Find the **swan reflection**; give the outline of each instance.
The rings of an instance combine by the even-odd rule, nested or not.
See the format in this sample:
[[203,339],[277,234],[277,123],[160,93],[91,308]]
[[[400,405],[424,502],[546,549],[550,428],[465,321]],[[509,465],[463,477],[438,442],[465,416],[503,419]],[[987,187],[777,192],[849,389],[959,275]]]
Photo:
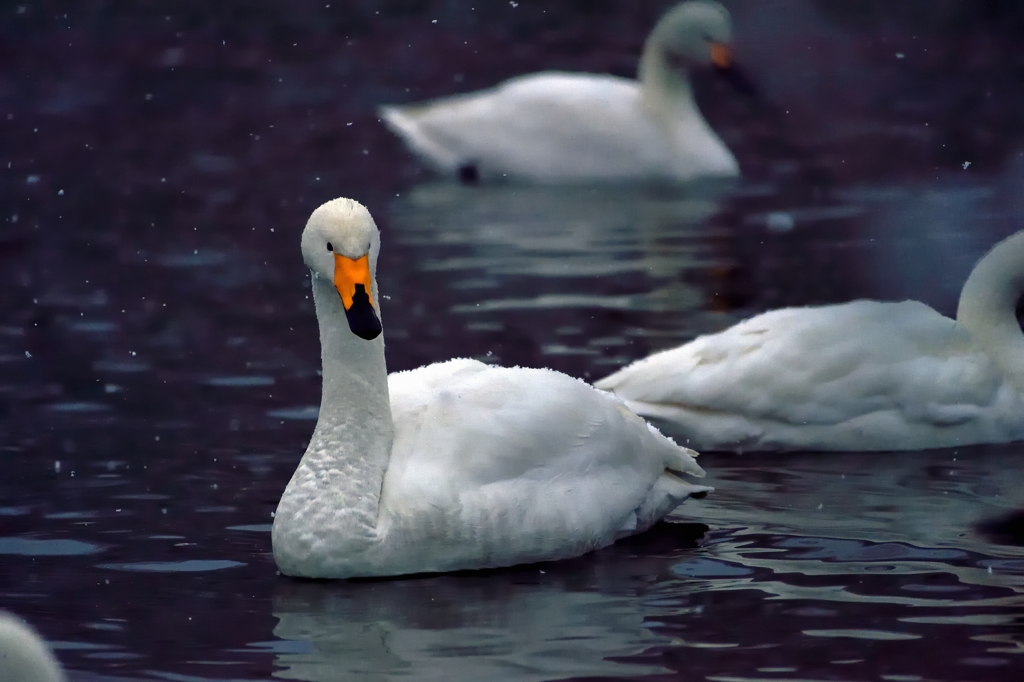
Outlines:
[[[933,605],[1020,606],[1024,589],[1024,547],[992,544],[979,528],[986,520],[1003,516],[1011,509],[1024,507],[1016,460],[1024,446],[1018,444],[908,453],[821,453],[747,456],[709,455],[701,458],[708,471],[708,484],[716,486],[716,493],[702,504],[701,519],[713,528],[735,530],[726,542],[715,545],[714,558],[739,563],[753,570],[770,569],[773,579],[759,581],[756,586],[778,597]],[[801,587],[793,583],[809,583],[792,577],[881,573],[947,575],[951,583],[875,596],[862,593],[844,577],[843,586]],[[706,580],[703,589],[728,589],[736,587]],[[999,592],[967,590],[956,586],[1001,587]],[[765,546],[765,534],[776,538]]]
[[[428,272],[445,272],[452,289],[488,291],[487,309],[535,307],[609,307],[646,310],[687,310],[703,304],[703,295],[681,279],[683,272],[714,265],[715,255],[708,242],[728,234],[706,229],[707,220],[719,210],[720,200],[729,183],[706,182],[674,187],[627,185],[613,187],[505,185],[470,187],[442,182],[419,185],[393,205],[392,220],[396,234],[387,238],[425,249],[419,268]],[[560,305],[556,299],[546,305],[536,292],[507,284],[518,275],[534,278],[548,292],[561,290],[578,295]],[[638,294],[614,295],[619,276],[641,277],[661,280],[653,290]],[[576,278],[603,278],[582,288]]]
[[[279,581],[274,591],[273,612],[278,621],[273,635],[291,642],[286,646],[275,646],[278,678],[315,682],[350,678],[386,680],[408,677],[420,680],[542,680],[572,675],[633,676],[667,672],[659,667],[635,663],[616,662],[613,658],[640,654],[652,646],[669,644],[673,639],[648,629],[647,620],[685,610],[686,594],[678,590],[672,599],[661,601],[651,587],[659,575],[672,579],[668,566],[693,543],[679,538],[681,524],[663,524],[638,541],[644,550],[629,558],[630,541],[580,559],[500,571],[375,582],[309,582]],[[670,556],[658,556],[657,544],[667,544]]]

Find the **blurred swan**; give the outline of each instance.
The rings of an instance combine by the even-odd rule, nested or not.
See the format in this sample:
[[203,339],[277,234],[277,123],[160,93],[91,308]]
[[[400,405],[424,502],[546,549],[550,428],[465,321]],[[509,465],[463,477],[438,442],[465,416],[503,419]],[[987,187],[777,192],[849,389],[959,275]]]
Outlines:
[[690,450],[676,446],[613,398],[573,378],[549,370],[493,367],[464,358],[387,376],[375,276],[380,237],[372,218],[362,204],[339,198],[314,210],[302,235],[302,256],[312,272],[313,293],[320,329],[323,363],[323,389],[320,416],[310,443],[280,501],[271,531],[275,560],[284,575],[318,578],[378,576],[503,566],[577,556],[648,528],[689,497],[711,490],[682,480],[682,474],[703,475]]
[[537,181],[570,181],[664,178],[686,180],[701,176],[737,176],[739,172],[735,158],[702,117],[691,92],[687,71],[696,66],[713,65],[740,87],[747,87],[730,58],[731,20],[727,10],[716,2],[697,0],[676,6],[662,17],[647,39],[639,67],[639,80],[585,73],[544,72],[516,77],[490,89],[417,104],[381,107],[380,112],[385,123],[417,154],[442,173],[459,173],[464,180],[474,180],[479,176],[506,176]]
[[920,302],[885,303],[864,300],[831,306],[783,309],[764,313],[727,329],[641,360],[594,384],[621,397],[638,413],[681,434],[692,447],[723,450],[906,450],[1013,441],[1024,438],[1024,341],[1014,308],[1024,289],[1024,231],[999,242],[975,267],[962,290],[955,322]]
[[9,613],[0,610],[0,681],[21,682],[65,682],[66,678],[60,665],[46,644],[35,631],[20,619]]

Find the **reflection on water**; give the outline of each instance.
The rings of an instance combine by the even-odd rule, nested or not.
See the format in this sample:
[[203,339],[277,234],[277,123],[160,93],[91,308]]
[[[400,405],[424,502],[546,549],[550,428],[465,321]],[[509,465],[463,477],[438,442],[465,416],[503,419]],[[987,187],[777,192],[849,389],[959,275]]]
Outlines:
[[[741,524],[755,512],[759,528],[793,534],[806,534],[880,542],[894,542],[988,553],[997,549],[974,530],[979,523],[1015,508],[1024,508],[1024,488],[1020,484],[1018,460],[1024,445],[1012,444],[924,452],[871,454],[853,453],[753,456],[706,455],[703,462],[709,469],[708,481],[726,492],[703,505],[705,517],[724,524]],[[1008,546],[997,550],[1024,558],[1024,550]]]
[[644,604],[642,597],[628,592],[642,585],[636,567],[625,562],[603,574],[596,565],[579,564],[582,570],[570,574],[551,566],[507,574],[434,578],[369,584],[328,585],[281,582],[274,590],[274,615],[279,619],[274,636],[308,644],[308,650],[278,652],[276,677],[322,682],[355,676],[372,681],[406,677],[425,680],[544,680],[573,675],[635,676],[667,671],[659,666],[614,661],[619,657],[641,654],[649,646],[669,643],[670,638],[654,634],[644,625],[649,617],[668,610]]
[[[658,189],[624,186],[602,187],[555,187],[502,185],[472,188],[443,181],[416,186],[403,201],[396,202],[392,215],[399,243],[414,247],[436,247],[460,253],[421,261],[422,270],[453,272],[450,284],[453,288],[495,288],[502,276],[557,278],[613,277],[621,274],[657,278],[678,278],[700,255],[702,243],[716,235],[700,228],[719,208],[718,197],[729,185],[704,184]],[[649,294],[630,303],[643,309],[652,309],[642,302]],[[670,305],[667,309],[679,310],[686,303]],[[545,287],[554,284],[544,279]],[[470,279],[475,271],[481,276]]]
[[[717,456],[707,463],[712,481],[721,493],[704,505],[702,518],[714,527],[733,529],[729,542],[716,547],[715,555],[747,567],[767,569],[781,578],[757,583],[757,588],[779,598],[863,601],[924,606],[996,607],[996,621],[1008,619],[1006,608],[1020,609],[1024,603],[1024,548],[1008,545],[994,546],[978,529],[984,522],[1024,505],[1024,498],[1015,464],[1021,445],[914,453],[811,455],[756,458]],[[896,593],[866,594],[850,576],[880,574],[928,577],[923,585],[903,584]],[[840,578],[823,587],[809,587],[803,579],[792,585],[785,575]],[[967,586],[998,588],[980,593]]]
[[[457,320],[470,340],[488,335],[493,341],[485,351],[471,354],[486,362],[550,366],[553,355],[583,369],[568,372],[587,375],[582,359],[596,366],[624,364],[623,348],[638,343],[648,348],[648,339],[684,337],[716,294],[698,284],[709,275],[722,278],[723,293],[731,287],[732,259],[724,245],[731,240],[729,228],[708,226],[709,219],[720,211],[722,198],[734,189],[730,182],[702,183],[684,187],[555,187],[508,185],[469,187],[447,182],[422,183],[393,201],[383,238],[416,256],[410,272],[384,274],[383,293],[397,286],[399,292],[385,306],[398,312],[398,330],[391,322],[387,338],[422,338],[416,328],[420,316],[436,318],[439,307]],[[538,348],[528,348],[523,337],[536,338],[535,326],[548,327],[545,342]],[[413,277],[421,283],[414,298],[401,297]]]

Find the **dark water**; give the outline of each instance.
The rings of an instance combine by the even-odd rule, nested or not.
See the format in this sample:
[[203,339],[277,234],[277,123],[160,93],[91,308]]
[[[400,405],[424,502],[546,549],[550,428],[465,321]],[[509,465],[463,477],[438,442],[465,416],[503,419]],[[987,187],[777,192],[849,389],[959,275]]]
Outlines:
[[694,76],[702,106],[745,168],[743,182],[679,187],[464,187],[428,176],[375,119],[374,106],[486,86],[513,74],[549,67],[630,74],[647,28],[669,3],[398,2],[279,5],[7,3],[0,14],[0,443],[0,605],[29,619],[51,640],[73,680],[601,679],[981,681],[1019,679],[1024,655],[1024,489],[1020,484],[1021,445],[898,454],[703,455],[716,492],[650,533],[574,561],[483,573],[373,582],[298,582],[276,576],[269,540],[270,515],[310,435],[319,394],[317,327],[296,242],[307,215],[319,202],[343,194],[367,203],[384,232],[380,276],[389,367],[400,370],[455,356],[556,369],[586,379],[768,308],[860,298],[917,298],[950,315],[971,264],[996,240],[1024,225],[1020,8],[1002,2],[733,2],[738,50],[772,107],[744,100],[705,73]]

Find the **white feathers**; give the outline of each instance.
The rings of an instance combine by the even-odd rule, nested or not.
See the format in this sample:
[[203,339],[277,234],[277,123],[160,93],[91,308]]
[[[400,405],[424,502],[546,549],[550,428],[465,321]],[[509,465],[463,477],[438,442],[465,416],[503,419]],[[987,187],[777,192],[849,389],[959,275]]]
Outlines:
[[662,178],[685,180],[701,176],[736,176],[739,172],[735,159],[700,114],[687,80],[686,67],[712,63],[712,42],[727,44],[731,38],[730,16],[717,2],[684,2],[665,15],[649,36],[641,63],[639,81],[606,75],[546,72],[516,77],[490,89],[417,104],[381,107],[382,120],[417,154],[440,172],[451,173],[467,165],[483,176],[518,178],[544,182]]
[[0,682],[65,682],[66,678],[60,665],[46,644],[33,629],[16,616],[0,610]]
[[361,207],[348,213],[316,211],[302,239],[305,262],[321,276],[312,280],[323,350],[323,394],[317,426],[307,450],[279,503],[272,530],[274,556],[282,572],[294,576],[337,578],[493,567],[575,556],[609,544],[622,535],[645,530],[691,495],[711,490],[685,482],[680,475],[704,475],[689,451],[676,445],[623,406],[622,402],[576,379],[549,370],[495,367],[464,358],[386,377],[382,337],[365,341],[349,329],[323,244],[370,244],[370,270],[376,272],[376,238],[368,234],[369,214]]
[[956,322],[917,302],[886,303],[859,300],[841,305],[773,310],[724,330],[641,360],[596,383],[597,387],[615,392],[640,414],[666,426],[688,444],[701,449],[907,450],[1024,439],[1024,369],[1024,342],[1013,309],[1024,287],[1024,233],[1019,233],[996,246],[977,266],[965,285]]

